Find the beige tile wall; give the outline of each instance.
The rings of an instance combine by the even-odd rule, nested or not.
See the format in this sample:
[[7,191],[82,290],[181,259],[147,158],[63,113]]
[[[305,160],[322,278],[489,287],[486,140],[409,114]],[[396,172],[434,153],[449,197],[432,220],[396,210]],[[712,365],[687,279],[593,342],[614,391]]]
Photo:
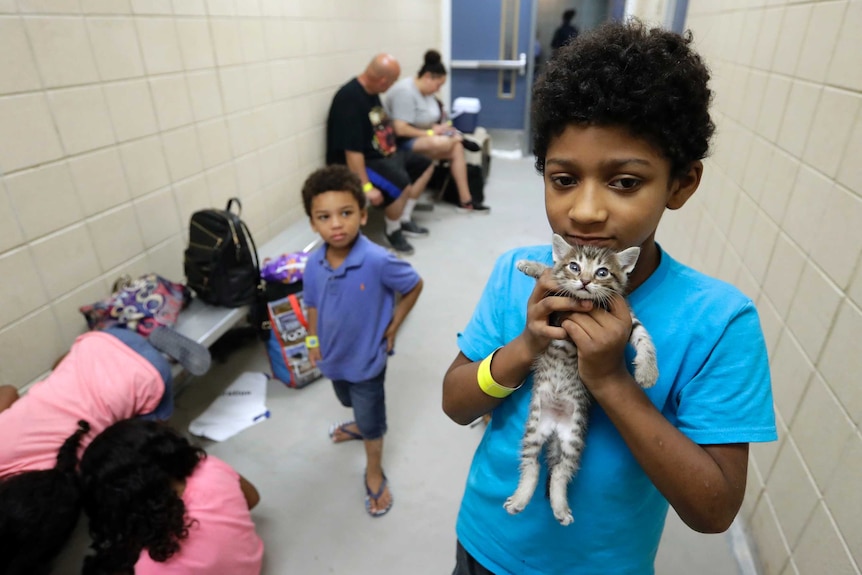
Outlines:
[[862,347],[862,41],[862,1],[689,0],[688,26],[712,70],[716,95],[714,115],[718,128],[714,154],[708,159],[703,186],[686,208],[670,216],[659,238],[668,248],[702,270],[736,284],[757,301],[769,348],[780,440],[776,443],[753,446],[747,496],[742,509],[766,575],[859,574],[862,567],[862,433]]
[[323,162],[326,112],[335,89],[362,70],[374,53],[387,50],[400,59],[405,75],[416,72],[426,49],[439,46],[441,0],[39,0],[0,0],[0,278],[0,382],[22,386],[40,377],[86,326],[77,308],[104,296],[118,274],[156,272],[181,282],[183,254],[189,215],[200,208],[222,207],[231,195],[242,198],[244,217],[259,244],[304,216],[298,194],[304,177]]

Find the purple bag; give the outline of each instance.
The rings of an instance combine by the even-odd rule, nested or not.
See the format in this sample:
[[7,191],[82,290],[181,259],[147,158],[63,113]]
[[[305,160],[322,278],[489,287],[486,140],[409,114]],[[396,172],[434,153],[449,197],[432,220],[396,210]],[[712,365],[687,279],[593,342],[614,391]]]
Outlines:
[[291,253],[283,254],[274,259],[268,258],[264,259],[263,265],[261,269],[261,276],[265,281],[269,282],[290,284],[302,280],[303,275],[306,264],[308,258],[308,254],[304,252],[293,252]]

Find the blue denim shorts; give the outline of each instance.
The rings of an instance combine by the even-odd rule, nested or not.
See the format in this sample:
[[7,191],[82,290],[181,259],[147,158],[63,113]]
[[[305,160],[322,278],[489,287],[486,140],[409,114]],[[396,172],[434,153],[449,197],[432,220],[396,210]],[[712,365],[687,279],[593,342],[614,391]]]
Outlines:
[[114,336],[153,365],[159,373],[164,384],[164,392],[160,403],[152,413],[140,415],[142,419],[167,420],[172,415],[174,407],[173,399],[171,366],[167,359],[142,336],[135,331],[122,327],[113,327],[104,330],[104,333]]
[[333,380],[333,387],[336,395],[342,405],[346,407],[352,407],[357,426],[363,438],[371,440],[381,438],[387,430],[384,383],[386,368],[380,374],[370,379],[358,382],[351,382],[344,380]]

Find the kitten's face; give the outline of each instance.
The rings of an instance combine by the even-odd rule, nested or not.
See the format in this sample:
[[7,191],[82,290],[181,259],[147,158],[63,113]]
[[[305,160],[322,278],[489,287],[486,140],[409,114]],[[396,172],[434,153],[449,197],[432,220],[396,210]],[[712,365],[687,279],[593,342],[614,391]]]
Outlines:
[[614,293],[624,294],[628,276],[634,267],[640,250],[636,246],[618,253],[610,249],[591,245],[570,246],[559,236],[554,237],[554,265],[552,274],[563,292],[572,297],[596,301],[600,306],[605,307]]

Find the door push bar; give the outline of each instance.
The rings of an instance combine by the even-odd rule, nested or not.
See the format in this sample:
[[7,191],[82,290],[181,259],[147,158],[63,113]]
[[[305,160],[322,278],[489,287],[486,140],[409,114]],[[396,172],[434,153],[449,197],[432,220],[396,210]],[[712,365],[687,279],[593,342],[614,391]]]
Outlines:
[[520,76],[524,76],[526,72],[527,59],[526,53],[521,52],[518,60],[452,60],[450,66],[452,69],[480,69],[503,70],[517,70]]

